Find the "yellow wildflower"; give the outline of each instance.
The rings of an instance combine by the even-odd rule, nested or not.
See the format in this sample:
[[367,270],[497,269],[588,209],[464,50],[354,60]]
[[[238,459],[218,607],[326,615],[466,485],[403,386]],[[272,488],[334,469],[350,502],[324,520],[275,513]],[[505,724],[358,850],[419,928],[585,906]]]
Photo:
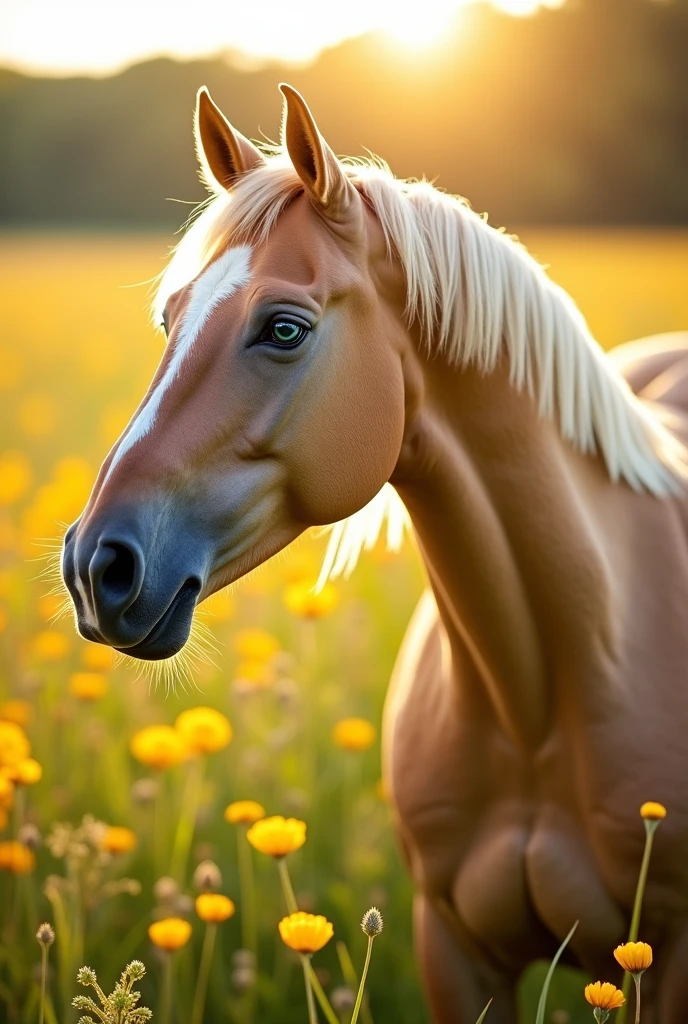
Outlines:
[[30,753],[30,743],[23,729],[12,721],[0,721],[0,767],[12,766],[29,757]]
[[279,932],[283,942],[292,949],[303,955],[309,955],[323,948],[333,935],[333,926],[323,915],[314,915],[303,912],[295,912],[279,921]]
[[38,761],[29,757],[21,760],[3,770],[15,785],[32,785],[38,782],[42,777],[43,772],[42,767]]
[[25,845],[17,841],[5,841],[0,843],[0,870],[6,870],[16,874],[26,874],[30,873],[35,869],[36,863],[35,855],[32,849]]
[[195,754],[207,754],[221,750],[231,742],[233,734],[231,726],[227,718],[215,709],[201,706],[182,712],[176,719],[175,728],[183,737],[190,751]]
[[106,678],[102,673],[94,672],[77,672],[71,674],[68,681],[68,689],[71,694],[81,700],[88,701],[95,701],[103,698],[106,694],[108,690],[108,682]]
[[136,733],[131,740],[131,752],[138,761],[148,766],[160,769],[165,769],[175,766],[187,758],[189,752],[187,744],[179,731],[167,725],[148,726]]
[[584,992],[586,1000],[594,1007],[607,1011],[621,1007],[624,1003],[625,999],[622,993],[616,986],[611,983],[598,981],[586,986]]
[[376,730],[373,724],[365,719],[352,717],[339,721],[332,729],[332,739],[336,746],[349,751],[364,751],[372,746],[376,738]]
[[302,580],[291,584],[285,588],[283,598],[286,608],[293,614],[302,618],[315,619],[323,617],[331,613],[338,604],[339,596],[335,586],[327,582],[318,592],[310,581]]
[[275,669],[271,662],[259,660],[247,660],[240,661],[235,674],[236,680],[249,685],[247,688],[259,690],[272,686],[275,680]]
[[99,839],[99,845],[102,850],[113,855],[127,853],[134,849],[137,844],[137,838],[135,833],[131,829],[121,826],[107,826]]
[[12,768],[6,767],[0,770],[0,808],[4,809],[13,807],[14,793],[14,782],[11,776]]
[[244,629],[237,633],[234,641],[236,650],[241,658],[250,661],[269,661],[280,649],[280,645],[275,637],[263,630],[257,629]]
[[33,656],[39,660],[44,661],[53,662],[61,660],[68,654],[70,645],[67,637],[56,631],[47,630],[38,633],[33,639],[31,647]]
[[87,643],[81,651],[81,662],[88,671],[101,672],[109,670],[113,666],[115,659],[115,655],[113,649],[104,644],[92,643]]
[[30,704],[26,701],[19,699],[11,699],[0,704],[0,720],[14,723],[18,726],[25,728],[32,716],[32,709]]
[[623,969],[631,973],[637,973],[642,972],[651,966],[653,959],[653,953],[650,945],[643,942],[628,942],[617,947],[614,951],[614,957]]
[[667,810],[661,803],[655,802],[646,802],[641,806],[640,811],[641,817],[646,820],[663,820],[667,814]]
[[149,926],[148,935],[155,946],[168,952],[173,952],[183,947],[188,941],[191,935],[192,928],[189,922],[179,917],[172,917],[157,921]]
[[265,818],[265,809],[260,803],[250,800],[236,801],[228,805],[224,812],[224,817],[226,821],[232,824],[252,824],[261,819]]
[[10,505],[21,499],[30,488],[33,475],[31,465],[25,454],[19,451],[6,451],[0,457],[0,505]]
[[232,900],[225,896],[220,894],[210,893],[202,893],[196,898],[195,906],[198,917],[205,922],[216,924],[225,921],[234,915],[235,911],[235,905]]
[[247,830],[247,837],[250,843],[260,852],[279,858],[297,850],[304,845],[306,838],[306,825],[303,821],[292,818],[286,819],[282,816],[273,816],[257,821]]

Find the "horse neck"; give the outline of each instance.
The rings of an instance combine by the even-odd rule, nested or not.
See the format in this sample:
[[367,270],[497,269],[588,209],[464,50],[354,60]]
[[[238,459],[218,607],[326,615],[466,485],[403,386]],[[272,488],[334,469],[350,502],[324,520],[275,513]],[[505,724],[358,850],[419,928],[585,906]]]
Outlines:
[[553,423],[539,417],[531,397],[511,387],[504,359],[490,375],[450,368],[442,360],[417,360],[411,388],[415,409],[393,481],[409,511],[456,664],[463,666],[463,677],[478,680],[502,728],[521,747],[534,751],[548,735],[554,710],[552,680],[558,659],[580,658],[580,648],[607,627],[609,589],[593,531],[595,494],[608,484],[598,460],[580,456],[564,443]]

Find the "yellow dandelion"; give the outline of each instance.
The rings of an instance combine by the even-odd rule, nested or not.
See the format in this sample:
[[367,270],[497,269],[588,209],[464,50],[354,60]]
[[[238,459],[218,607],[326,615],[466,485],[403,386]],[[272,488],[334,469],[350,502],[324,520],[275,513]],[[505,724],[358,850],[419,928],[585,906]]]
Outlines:
[[196,899],[195,904],[196,912],[199,918],[205,922],[215,924],[223,922],[233,916],[235,912],[235,905],[232,900],[223,895],[214,893],[202,893]]
[[179,917],[172,917],[156,921],[148,927],[148,935],[155,946],[168,952],[176,951],[186,945],[191,935],[192,929],[189,922]]
[[252,824],[265,817],[265,809],[260,803],[250,800],[242,800],[233,802],[227,806],[224,812],[224,817],[226,821],[232,824]]
[[650,967],[653,961],[653,953],[650,945],[643,942],[628,942],[617,947],[614,951],[614,957],[623,969],[631,973],[640,973]]
[[640,809],[640,814],[643,819],[653,821],[661,821],[666,817],[667,813],[666,807],[660,803],[656,802],[645,802]]
[[103,832],[99,839],[99,846],[103,851],[114,855],[127,853],[134,849],[137,844],[137,838],[135,833],[131,829],[121,826],[107,826]]
[[607,1011],[621,1007],[625,1003],[625,998],[620,990],[612,983],[598,981],[586,986],[584,992],[586,1000],[594,1007]]
[[306,825],[303,821],[292,818],[286,819],[282,816],[271,816],[255,822],[248,830],[246,834],[249,841],[254,848],[261,852],[277,858],[283,857],[297,850],[304,845],[306,838]]
[[245,629],[237,632],[234,641],[234,647],[242,660],[263,662],[270,660],[280,649],[280,644],[275,637],[263,630],[257,629]]
[[227,718],[215,709],[201,706],[182,712],[176,719],[175,728],[182,736],[190,751],[195,754],[207,754],[221,750],[231,742],[233,734],[232,728]]
[[36,863],[35,855],[32,849],[20,842],[12,840],[0,842],[0,870],[6,870],[18,875],[31,873],[35,869]]
[[30,756],[30,743],[23,729],[14,722],[6,721],[0,721],[0,768],[14,765]]
[[32,714],[32,709],[30,704],[26,701],[19,699],[12,699],[4,702],[0,703],[0,721],[4,721],[11,722],[20,727],[25,728],[31,720]]
[[113,649],[103,644],[93,643],[87,643],[81,651],[81,661],[84,667],[88,670],[96,672],[103,672],[112,668],[115,661],[115,654]]
[[271,662],[258,660],[243,660],[238,664],[235,675],[236,680],[244,684],[248,684],[248,688],[259,690],[268,688],[273,685],[276,677],[275,669]]
[[345,750],[352,751],[364,751],[370,748],[375,741],[377,733],[373,724],[365,719],[352,717],[337,722],[332,731],[332,739],[335,745]]
[[81,700],[86,701],[94,701],[102,699],[108,691],[108,682],[106,677],[102,673],[89,671],[90,672],[77,672],[70,675],[68,682],[68,689],[71,694]]
[[333,926],[323,915],[315,915],[303,912],[295,912],[279,921],[279,932],[283,942],[290,948],[303,955],[310,955],[324,947],[333,935]]
[[41,780],[43,772],[42,767],[38,761],[29,757],[21,760],[3,770],[15,785],[33,785]]
[[55,662],[64,659],[69,652],[70,645],[67,637],[57,631],[47,630],[38,633],[33,639],[31,645],[31,651],[33,656],[38,660],[48,662]]
[[285,588],[283,598],[286,608],[295,616],[308,619],[314,619],[321,618],[331,613],[337,606],[339,598],[336,588],[330,583],[326,583],[318,592],[310,581],[302,580],[291,584]]
[[14,783],[11,775],[12,767],[5,767],[0,770],[0,808],[4,809],[8,809],[13,806],[14,796]]
[[144,728],[132,737],[130,747],[132,754],[139,762],[148,766],[160,769],[167,769],[180,763],[186,759],[189,753],[187,744],[179,731],[167,725],[157,725]]

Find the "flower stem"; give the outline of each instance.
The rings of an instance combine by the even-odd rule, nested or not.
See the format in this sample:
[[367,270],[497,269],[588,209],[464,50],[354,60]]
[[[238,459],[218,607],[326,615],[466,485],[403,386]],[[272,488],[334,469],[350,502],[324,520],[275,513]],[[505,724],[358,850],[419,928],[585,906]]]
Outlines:
[[39,1024],[43,1024],[45,1013],[46,991],[47,977],[48,955],[48,947],[45,943],[41,943],[42,956],[41,971],[41,984],[40,1005]]
[[350,1024],[356,1024],[358,1017],[363,997],[364,989],[370,962],[374,936],[368,936],[368,944],[365,962],[358,991],[353,1013]]
[[279,857],[277,861],[279,873],[286,905],[289,913],[290,914],[298,912],[298,908],[285,857]]
[[257,938],[255,892],[255,888],[251,848],[246,838],[246,827],[239,827],[237,831],[238,862],[241,897],[241,920],[242,942],[243,947],[257,955]]
[[309,1024],[318,1024],[317,1013],[311,983],[311,978],[309,970],[310,965],[309,958],[305,955],[301,956],[304,975],[309,1018]]
[[[304,969],[308,974],[310,985],[329,1024],[340,1024],[318,980],[309,958],[303,956]],[[285,857],[277,859],[278,868],[286,905],[290,914],[299,912]]]
[[[646,840],[637,885],[629,933],[627,942],[637,942],[643,900],[648,874],[653,844],[654,834],[659,823],[660,822],[645,820]],[[617,1024],[625,1024],[627,1003],[630,990],[632,975],[626,971],[622,985],[622,992],[626,1001],[621,1008],[617,1018]]]
[[207,923],[204,938],[192,1010],[191,1024],[202,1024],[209,977],[217,929],[217,924]]
[[177,827],[175,834],[170,872],[171,877],[181,885],[184,881],[189,851],[193,837],[196,813],[198,807],[203,780],[205,765],[203,757],[196,757],[189,766]]
[[636,997],[635,1020],[635,1024],[639,1024],[640,1020],[640,985],[642,972],[632,974],[635,984]]
[[171,1018],[173,987],[172,960],[172,952],[165,952],[163,962],[162,991],[159,1024],[171,1024]]

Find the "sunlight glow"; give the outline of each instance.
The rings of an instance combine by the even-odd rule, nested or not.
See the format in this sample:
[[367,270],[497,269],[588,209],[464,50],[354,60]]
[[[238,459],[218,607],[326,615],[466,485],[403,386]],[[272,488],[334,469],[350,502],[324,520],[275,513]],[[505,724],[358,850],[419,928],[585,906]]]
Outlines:
[[221,0],[198,0],[191,6],[187,0],[128,0],[99,4],[86,0],[1,0],[0,5],[0,62],[24,70],[62,74],[80,72],[104,74],[144,59],[164,55],[187,59],[221,53],[240,54],[253,62],[277,59],[287,63],[308,63],[324,49],[366,32],[380,30],[412,47],[428,47],[437,42],[457,11],[467,3],[486,2],[513,14],[530,14],[539,8],[560,6],[566,0],[347,0],[346,4],[330,5],[321,0],[253,0],[250,4]]
[[461,5],[454,0],[434,0],[434,2],[409,5],[399,5],[392,19],[385,21],[382,27],[386,34],[407,47],[415,48],[426,47],[440,40],[443,33]]

